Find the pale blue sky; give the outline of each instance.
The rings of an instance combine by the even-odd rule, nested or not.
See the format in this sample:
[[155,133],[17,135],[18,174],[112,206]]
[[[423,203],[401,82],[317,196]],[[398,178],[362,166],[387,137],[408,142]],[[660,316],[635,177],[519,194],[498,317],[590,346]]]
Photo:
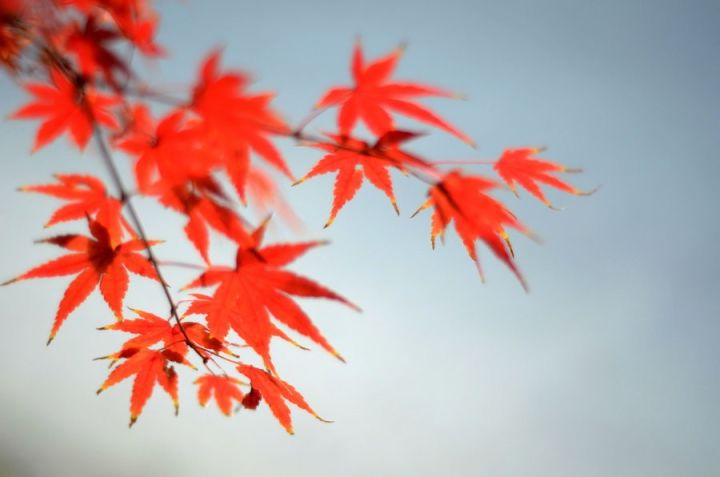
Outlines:
[[[406,218],[423,199],[424,188],[407,178],[395,177],[402,217],[398,219],[380,192],[364,188],[328,231],[321,230],[330,207],[332,180],[325,177],[286,191],[309,229],[305,236],[330,239],[333,244],[299,261],[296,269],[332,286],[364,307],[362,316],[326,303],[307,303],[318,324],[349,362],[343,366],[318,350],[308,353],[276,344],[277,367],[332,424],[323,424],[297,411],[295,436],[287,436],[265,409],[227,419],[214,409],[197,407],[191,373],[181,374],[181,417],[173,418],[167,397],[157,393],[132,431],[126,430],[130,384],[119,385],[98,398],[94,392],[108,370],[90,358],[111,352],[120,341],[93,329],[112,319],[98,295],[73,314],[49,349],[43,345],[66,279],[42,280],[0,289],[4,343],[0,350],[0,475],[111,476],[143,475],[364,476],[704,476],[720,474],[720,386],[718,372],[720,322],[717,180],[719,168],[720,3],[709,1],[391,1],[273,1],[161,2],[161,42],[170,48],[170,60],[146,68],[156,83],[175,88],[194,78],[198,62],[212,46],[225,45],[225,64],[245,68],[257,78],[257,87],[278,91],[277,106],[292,123],[300,120],[328,86],[347,82],[352,40],[360,34],[372,58],[408,41],[397,75],[466,93],[469,101],[427,101],[478,141],[476,152],[441,132],[417,141],[414,150],[433,159],[492,158],[507,146],[547,145],[549,158],[587,170],[571,178],[581,188],[604,187],[590,199],[550,194],[563,211],[554,213],[528,197],[502,196],[522,220],[545,239],[541,246],[518,236],[513,244],[532,291],[526,295],[507,270],[480,248],[489,283],[482,285],[453,232],[444,248],[430,251],[428,217]],[[48,180],[52,172],[103,171],[91,148],[81,158],[62,140],[29,158],[34,124],[4,121],[0,130],[4,174],[0,178],[0,219],[5,226],[0,249],[1,278],[8,278],[58,253],[31,241],[49,234],[40,226],[53,209],[53,200],[15,193],[16,186]],[[141,203],[154,236],[170,239],[181,232],[178,217]],[[164,311],[162,296],[152,284],[136,282],[127,304]],[[281,140],[284,155],[298,176],[309,169],[319,155]],[[25,102],[25,95],[2,76],[0,98],[3,115]],[[197,259],[187,244],[169,242],[159,251],[167,258]],[[311,130],[331,127],[333,117],[323,116]],[[216,256],[229,258],[230,247],[219,244]],[[188,275],[170,276],[179,285]]]

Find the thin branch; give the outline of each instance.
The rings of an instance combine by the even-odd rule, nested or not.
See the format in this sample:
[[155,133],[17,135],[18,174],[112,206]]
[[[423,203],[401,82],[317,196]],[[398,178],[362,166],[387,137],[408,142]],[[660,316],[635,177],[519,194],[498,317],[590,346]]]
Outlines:
[[[134,206],[128,198],[128,194],[118,170],[113,161],[111,155],[98,124],[93,118],[93,130],[94,137],[99,147],[101,157],[115,185],[137,231],[140,239],[144,244],[148,259],[151,263],[160,282],[165,297],[169,305],[171,314],[175,321],[188,346],[206,363],[207,357],[203,355],[198,347],[189,337],[180,318],[176,305],[169,291],[162,274],[161,268],[148,240],[144,227]],[[87,108],[88,114],[92,115],[91,109]]]
[[293,132],[293,136],[300,138],[305,128],[315,119],[328,108],[314,108],[304,119],[300,121],[300,122]]

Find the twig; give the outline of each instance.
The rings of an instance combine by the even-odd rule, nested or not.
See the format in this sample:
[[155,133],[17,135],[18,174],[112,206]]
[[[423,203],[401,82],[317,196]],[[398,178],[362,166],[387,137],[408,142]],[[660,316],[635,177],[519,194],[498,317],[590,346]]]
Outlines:
[[118,170],[113,161],[110,153],[101,131],[92,114],[91,108],[87,108],[88,113],[93,120],[93,131],[94,137],[99,147],[101,157],[116,187],[141,240],[145,246],[147,257],[154,269],[170,309],[171,314],[175,321],[188,346],[206,363],[207,357],[202,354],[197,346],[189,337],[182,323],[175,303],[165,283],[158,260],[153,252],[143,225],[133,204],[128,198],[128,194]]

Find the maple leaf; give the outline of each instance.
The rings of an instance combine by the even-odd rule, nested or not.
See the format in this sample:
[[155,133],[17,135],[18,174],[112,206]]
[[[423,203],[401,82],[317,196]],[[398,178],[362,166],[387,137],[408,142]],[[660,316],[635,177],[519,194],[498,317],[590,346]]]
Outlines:
[[134,424],[151,395],[156,384],[160,385],[172,399],[176,415],[179,408],[177,375],[173,367],[168,365],[169,361],[182,362],[175,354],[166,350],[160,351],[141,349],[132,354],[120,365],[114,368],[97,392],[99,394],[114,385],[130,377],[135,375],[131,396],[130,415],[130,427]]
[[202,123],[197,127],[206,135],[206,141],[210,144],[215,144],[223,160],[228,175],[242,200],[245,200],[245,185],[249,168],[251,150],[289,178],[293,180],[293,175],[277,149],[267,137],[271,134],[287,134],[289,129],[276,113],[270,109],[269,104],[273,97],[271,93],[248,94],[245,90],[249,82],[246,76],[237,72],[219,73],[220,51],[213,51],[203,62],[198,80],[193,89],[191,107],[202,119]]
[[329,152],[304,176],[293,185],[296,185],[316,176],[333,172],[337,173],[334,186],[332,208],[325,227],[330,226],[343,206],[353,198],[362,185],[364,177],[388,197],[396,213],[400,213],[394,193],[392,181],[389,171],[391,167],[404,171],[409,167],[424,169],[431,168],[430,164],[416,157],[401,151],[398,147],[401,143],[418,136],[418,134],[402,131],[389,131],[381,136],[372,147],[366,142],[351,137],[336,135],[328,135],[335,144],[317,143],[311,145]]
[[137,158],[134,167],[138,187],[142,194],[156,196],[162,204],[187,216],[188,220],[184,229],[186,234],[207,264],[209,240],[208,226],[239,243],[247,244],[249,239],[242,220],[229,205],[229,199],[211,173],[220,164],[202,141],[204,137],[197,134],[197,129],[185,127],[185,110],[172,111],[155,125],[147,108],[143,105],[134,107],[131,113],[131,126],[115,143],[115,147]]
[[262,358],[267,368],[274,371],[269,352],[270,339],[281,331],[270,321],[270,316],[302,335],[310,339],[338,358],[342,359],[338,352],[333,348],[291,296],[314,297],[337,301],[355,309],[359,309],[346,299],[314,281],[281,268],[292,262],[311,249],[323,244],[323,242],[310,242],[290,244],[278,244],[259,248],[266,223],[253,232],[257,244],[253,247],[238,247],[235,267],[211,266],[183,289],[218,285],[211,299],[192,304],[188,312],[205,314],[208,328],[212,337],[223,340],[231,328]]
[[527,190],[550,208],[554,208],[552,204],[545,196],[540,188],[538,182],[575,195],[588,195],[592,193],[579,190],[550,174],[556,172],[580,172],[580,169],[566,167],[559,164],[531,157],[542,152],[545,148],[519,148],[505,150],[501,156],[492,166],[508,185],[516,196],[518,195],[515,185],[516,183]]
[[86,15],[95,15],[98,10],[108,13],[124,36],[129,40],[144,54],[148,56],[158,56],[164,53],[163,49],[154,42],[154,38],[158,21],[158,15],[149,7],[149,3],[143,0],[55,0],[62,6],[74,6]]
[[[184,228],[185,234],[198,251],[205,262],[209,263],[208,251],[209,243],[208,227],[212,228],[241,245],[249,245],[252,241],[243,224],[241,217],[231,208],[220,203],[219,200],[224,199],[223,195],[218,193],[219,189],[212,178],[208,177],[204,180],[190,181],[187,185],[165,189],[160,193],[159,202],[187,216],[188,220]],[[158,184],[158,191],[162,190],[163,184]]]
[[201,406],[206,406],[210,398],[213,396],[218,407],[225,415],[230,416],[232,412],[232,401],[234,400],[242,405],[246,395],[240,390],[239,385],[246,385],[247,383],[229,376],[208,375],[204,375],[194,380],[198,387],[198,400]]
[[155,38],[157,29],[158,21],[158,17],[153,17],[142,20],[132,21],[116,20],[119,27],[123,33],[144,55],[152,57],[164,56],[165,50],[155,42]]
[[[146,311],[135,309],[131,310],[137,315],[137,319],[124,319],[99,328],[99,330],[110,330],[121,331],[137,335],[124,343],[120,351],[102,358],[117,360],[130,350],[135,350],[143,348],[148,348],[159,342],[163,342],[163,349],[173,351],[183,358],[188,352],[188,346],[179,324],[171,324],[168,320]],[[189,339],[198,347],[197,349],[203,357],[209,358],[209,354],[203,350],[208,349],[215,352],[223,352],[235,356],[221,342],[211,337],[206,327],[199,323],[193,322],[183,322],[182,326]]]
[[201,156],[193,143],[194,137],[185,127],[186,115],[184,110],[173,110],[158,121],[154,121],[147,106],[141,104],[133,107],[128,113],[129,126],[122,136],[115,140],[114,146],[135,158],[134,171],[138,189],[145,194],[151,194],[159,182],[166,188],[181,185],[194,178],[207,176],[216,163],[207,161],[209,156],[205,153]]
[[[248,396],[250,396],[254,390],[266,402],[272,413],[289,434],[294,434],[293,430],[290,410],[286,402],[287,401],[307,412],[319,420],[326,422],[330,422],[320,417],[309,405],[301,394],[291,385],[277,377],[265,371],[255,367],[247,365],[241,365],[236,368],[239,372],[249,378],[251,382],[252,390]],[[247,403],[242,403],[250,408],[252,404],[257,405],[259,399],[255,398]]]
[[97,123],[112,128],[117,128],[115,117],[106,109],[120,102],[118,98],[96,93],[90,86],[80,87],[55,68],[50,68],[51,85],[39,83],[29,83],[25,85],[25,89],[35,96],[36,100],[31,102],[14,113],[11,117],[17,119],[46,118],[37,132],[33,148],[33,153],[59,136],[64,131],[68,130],[75,144],[82,150],[86,146],[93,132],[93,123]]
[[183,330],[188,337],[197,347],[197,351],[205,358],[211,356],[204,350],[206,349],[216,352],[223,352],[235,357],[223,343],[211,337],[206,327],[200,323],[190,322],[182,322],[183,331],[178,324],[171,324],[168,320],[146,311],[130,308],[138,317],[134,319],[126,319],[98,328],[100,330],[107,330],[122,331],[137,335],[124,343],[120,351],[101,358],[117,360],[130,350],[135,350],[143,348],[148,348],[159,342],[163,342],[163,349],[172,351],[183,357],[188,354],[188,347]]
[[361,45],[359,41],[355,45],[351,65],[351,71],[354,82],[353,87],[332,87],[316,104],[316,108],[339,106],[337,121],[341,135],[350,136],[358,120],[363,121],[372,132],[379,136],[395,129],[393,119],[388,110],[393,111],[446,131],[473,146],[473,140],[427,108],[409,99],[420,96],[457,97],[453,93],[437,88],[412,82],[390,82],[389,80],[404,49],[399,47],[389,54],[367,64],[365,62]]
[[529,235],[529,232],[505,206],[486,193],[499,186],[496,182],[484,177],[463,175],[460,171],[451,171],[429,190],[429,198],[413,215],[428,207],[434,207],[431,222],[431,241],[434,249],[437,236],[443,237],[447,226],[454,221],[455,228],[483,280],[484,276],[475,245],[476,240],[482,240],[502,262],[506,264],[518,278],[523,287],[527,289],[526,282],[513,260],[513,252],[506,229],[508,226]]
[[[231,301],[230,303],[218,301],[214,297],[207,295],[198,293],[194,293],[190,305],[185,312],[183,316],[194,315],[217,316],[222,315],[226,315],[227,319],[239,322],[238,326],[245,330],[245,326],[252,326],[253,322],[244,322],[240,309]],[[270,338],[275,337],[282,339],[295,346],[304,350],[309,350],[298,343],[290,337],[282,330],[272,323],[266,328],[269,332],[269,336],[264,336],[260,339],[252,341],[254,335],[253,331],[243,332],[242,336],[251,337],[248,346],[265,351],[269,343]],[[209,340],[222,343],[223,342],[212,338],[208,331]],[[222,350],[231,354],[226,348]],[[269,361],[269,350],[267,355]]]
[[109,230],[112,245],[118,243],[122,237],[122,230],[124,229],[134,238],[136,234],[133,229],[121,214],[122,202],[116,198],[109,195],[103,182],[95,176],[75,174],[55,174],[58,183],[54,184],[31,185],[20,187],[19,191],[45,194],[69,202],[55,211],[45,225],[47,227],[63,222],[80,219],[84,219],[88,216],[95,216],[95,219]]
[[86,79],[93,79],[99,70],[107,82],[115,91],[119,91],[120,87],[116,78],[116,72],[124,74],[126,78],[130,78],[130,71],[127,65],[106,44],[117,40],[120,36],[115,29],[102,28],[95,16],[89,15],[83,28],[77,23],[71,25],[65,40],[65,48],[76,57],[80,72]]
[[[142,239],[132,239],[118,245],[113,245],[107,228],[95,220],[87,219],[92,237],[70,234],[53,237],[40,241],[60,246],[73,252],[36,267],[1,285],[5,285],[27,279],[52,277],[70,275],[77,275],[67,288],[59,305],[47,344],[52,341],[63,322],[90,294],[99,285],[102,296],[117,318],[122,320],[122,304],[129,285],[128,271],[141,276],[158,280],[155,270],[149,260],[138,252],[147,248]],[[149,241],[149,245],[156,245],[159,241]]]
[[185,127],[185,110],[172,111],[155,125],[148,109],[140,104],[131,111],[131,125],[115,143],[115,147],[137,158],[134,167],[138,188],[145,195],[156,196],[162,204],[188,217],[184,230],[186,235],[198,251],[205,262],[209,262],[208,252],[209,240],[208,226],[239,243],[248,245],[249,237],[241,218],[229,205],[229,199],[211,173],[219,164],[201,141],[205,138],[197,135],[197,129]]

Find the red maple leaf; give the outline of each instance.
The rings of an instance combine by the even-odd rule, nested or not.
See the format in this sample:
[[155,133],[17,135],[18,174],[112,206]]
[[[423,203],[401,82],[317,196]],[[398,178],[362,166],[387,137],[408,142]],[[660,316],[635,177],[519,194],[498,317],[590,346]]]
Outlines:
[[207,176],[214,167],[219,166],[219,162],[197,147],[194,134],[185,127],[187,114],[184,110],[173,110],[155,123],[146,105],[137,105],[128,111],[129,128],[115,141],[114,146],[135,158],[134,169],[136,182],[139,190],[145,194],[152,194],[158,183],[167,188],[181,185],[195,178]]
[[24,186],[19,188],[20,191],[41,193],[69,202],[55,211],[45,225],[47,227],[63,222],[80,219],[84,219],[88,216],[94,216],[97,221],[107,228],[110,235],[112,244],[118,244],[122,237],[122,230],[125,229],[132,237],[136,236],[134,230],[121,214],[122,202],[116,198],[109,195],[103,182],[95,176],[75,174],[55,174],[58,183]]
[[173,367],[169,365],[169,361],[182,362],[175,353],[168,351],[159,351],[142,349],[133,353],[121,364],[112,370],[108,377],[98,390],[97,395],[108,388],[130,377],[135,375],[131,396],[130,415],[130,427],[134,424],[151,395],[156,384],[160,385],[172,399],[176,415],[179,407],[178,394],[178,384],[177,375]]
[[96,14],[98,10],[106,12],[110,15],[121,32],[130,41],[144,54],[150,56],[159,56],[165,52],[154,42],[154,38],[159,16],[149,7],[149,2],[142,0],[56,0],[58,4],[65,6],[72,5],[88,16]]
[[[294,434],[293,430],[290,410],[286,402],[287,401],[307,412],[316,418],[324,422],[330,422],[321,418],[309,405],[301,394],[291,385],[277,377],[263,370],[247,365],[239,365],[236,370],[250,379],[253,391],[256,391],[268,405],[272,413],[289,434]],[[250,404],[257,404],[257,397],[252,402],[248,402],[246,407],[251,407]]]
[[[20,280],[71,275],[77,275],[67,288],[59,305],[48,342],[52,341],[60,327],[69,314],[83,302],[98,285],[105,301],[118,319],[122,319],[122,304],[129,285],[128,271],[138,275],[157,280],[157,275],[150,261],[138,252],[147,248],[141,239],[132,239],[118,245],[113,245],[107,229],[97,221],[87,219],[92,237],[77,235],[63,235],[50,238],[42,241],[59,246],[74,252],[42,264],[3,284],[6,285]],[[150,245],[160,243],[151,240]]]
[[550,201],[546,198],[539,186],[539,182],[575,195],[587,195],[593,192],[584,192],[551,175],[551,173],[564,172],[580,172],[580,169],[570,168],[552,162],[530,157],[543,151],[545,148],[520,148],[505,150],[499,160],[492,166],[508,185],[516,196],[518,195],[515,185],[516,183],[527,190],[550,208],[554,208]]
[[337,173],[334,186],[332,210],[324,227],[330,226],[343,206],[352,199],[361,186],[365,178],[388,197],[396,213],[399,213],[389,169],[394,168],[405,171],[409,168],[429,169],[432,165],[399,149],[400,144],[417,136],[419,134],[403,131],[389,131],[381,136],[373,145],[351,137],[335,135],[328,135],[335,143],[316,143],[311,145],[328,152],[305,176],[295,183],[295,185],[316,176],[333,172]]
[[212,266],[184,288],[218,286],[210,300],[200,300],[198,304],[193,303],[188,313],[205,313],[210,335],[222,341],[232,328],[261,358],[269,369],[274,371],[269,352],[270,339],[282,332],[270,321],[270,315],[283,324],[312,340],[341,360],[339,353],[333,348],[291,296],[324,298],[340,302],[353,308],[358,308],[344,298],[312,280],[282,269],[305,253],[324,242],[310,242],[291,244],[278,244],[259,248],[265,223],[254,234],[257,244],[253,247],[240,247],[237,252],[236,267]]
[[137,106],[131,112],[131,126],[116,142],[114,146],[137,158],[134,167],[138,189],[144,194],[156,196],[162,204],[189,217],[184,232],[207,264],[209,241],[208,226],[239,243],[249,244],[249,236],[245,230],[242,220],[229,205],[229,199],[212,174],[213,169],[221,164],[204,147],[196,129],[185,127],[185,112],[181,110],[174,111],[167,115],[155,125],[146,106]]
[[234,400],[241,404],[244,402],[245,395],[238,386],[248,384],[231,376],[208,375],[197,378],[194,383],[198,385],[197,399],[202,407],[206,406],[210,398],[213,396],[218,407],[225,415],[230,416],[232,412],[232,401]]
[[[295,346],[304,350],[309,350],[298,343],[290,337],[282,330],[271,322],[267,328],[263,327],[265,331],[269,330],[269,336],[264,335],[259,339],[254,339],[255,334],[252,330],[248,330],[246,326],[253,326],[253,321],[245,321],[241,315],[241,309],[233,302],[223,302],[216,300],[211,296],[199,293],[192,293],[193,298],[183,316],[194,315],[205,315],[207,320],[208,315],[217,316],[223,315],[232,322],[237,322],[240,329],[247,330],[240,335],[248,338],[247,345],[252,347],[256,350],[266,350],[269,345],[270,338],[275,337],[282,339]],[[208,332],[210,339],[217,342],[222,342],[211,337]],[[228,352],[226,348],[222,350]]]
[[115,117],[106,109],[119,103],[118,98],[96,93],[90,86],[80,87],[59,71],[53,68],[50,72],[51,85],[39,83],[29,83],[25,85],[26,90],[35,96],[36,100],[31,102],[14,113],[11,117],[17,119],[46,118],[38,130],[33,148],[33,152],[43,147],[68,129],[75,144],[82,150],[86,146],[93,132],[93,123],[97,123],[112,128],[117,128]]
[[413,215],[426,208],[434,207],[431,223],[431,238],[433,249],[438,235],[442,238],[448,225],[454,221],[455,228],[470,256],[476,265],[483,281],[484,277],[475,246],[476,240],[482,240],[498,258],[510,268],[520,281],[524,288],[527,288],[525,281],[513,260],[513,254],[506,228],[513,228],[524,233],[530,233],[503,204],[486,194],[498,186],[496,182],[482,176],[467,176],[458,171],[451,171],[429,190],[429,198]]
[[271,134],[285,134],[289,132],[288,127],[270,107],[270,102],[273,97],[271,93],[248,94],[245,90],[249,82],[246,76],[237,72],[219,73],[220,51],[214,51],[206,58],[201,67],[200,76],[193,90],[191,107],[203,120],[197,127],[205,136],[205,143],[214,145],[223,161],[228,175],[241,198],[245,200],[245,184],[249,168],[251,150],[292,180],[292,174],[279,152],[267,136]]
[[128,67],[108,45],[121,37],[116,30],[102,27],[95,16],[89,15],[87,19],[85,25],[81,26],[77,23],[71,24],[65,40],[65,47],[67,51],[75,56],[81,74],[88,80],[94,78],[97,73],[101,72],[106,82],[118,92],[120,87],[116,78],[116,73],[121,73],[128,79],[131,72]]
[[[126,319],[98,328],[102,330],[112,330],[121,331],[137,335],[124,343],[121,351],[102,358],[117,360],[130,350],[134,350],[150,347],[162,341],[163,349],[173,351],[183,358],[188,352],[188,346],[179,324],[173,324],[168,320],[146,311],[135,309],[131,309],[138,317],[134,319]],[[199,323],[186,321],[181,324],[185,333],[196,346],[198,351],[205,357],[209,357],[208,353],[203,350],[207,349],[216,352],[224,352],[234,356],[221,342],[210,337],[207,328]]]
[[318,102],[316,108],[339,106],[337,122],[341,135],[350,136],[358,120],[363,121],[372,132],[379,136],[389,131],[396,129],[389,111],[393,111],[446,131],[467,143],[474,144],[470,138],[430,110],[410,99],[414,97],[425,96],[456,97],[453,93],[437,88],[412,82],[390,82],[389,80],[404,49],[400,48],[366,65],[361,45],[358,41],[354,48],[351,69],[354,85],[350,87],[334,87],[328,90]]
[[189,181],[186,185],[164,189],[164,184],[158,182],[156,190],[159,196],[158,200],[163,204],[187,216],[188,220],[184,228],[185,234],[198,251],[205,262],[209,263],[208,251],[209,243],[209,226],[239,244],[247,245],[253,242],[243,224],[243,219],[230,207],[221,203],[225,198],[215,180],[208,176],[204,180]]

